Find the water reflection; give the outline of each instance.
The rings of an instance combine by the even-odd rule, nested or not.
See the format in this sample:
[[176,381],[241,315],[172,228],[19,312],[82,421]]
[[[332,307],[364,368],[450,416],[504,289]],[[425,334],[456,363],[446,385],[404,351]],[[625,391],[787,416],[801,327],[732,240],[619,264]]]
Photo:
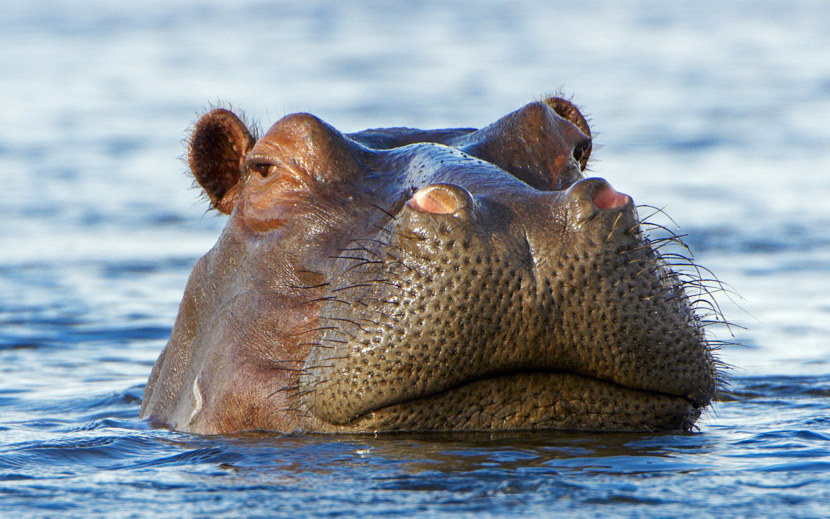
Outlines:
[[257,467],[256,471],[273,470],[282,473],[330,473],[371,468],[410,475],[429,473],[463,474],[491,471],[503,473],[524,472],[540,474],[565,474],[573,472],[599,472],[609,474],[629,474],[641,472],[699,470],[707,467],[678,460],[678,454],[706,454],[710,440],[703,434],[654,434],[543,432],[506,432],[502,433],[426,434],[400,434],[369,436],[279,436],[251,433],[227,438],[209,437],[195,443],[187,443],[181,446],[198,449],[208,445],[222,445],[222,450],[236,452],[241,456],[237,463],[225,466],[230,470],[239,471]]

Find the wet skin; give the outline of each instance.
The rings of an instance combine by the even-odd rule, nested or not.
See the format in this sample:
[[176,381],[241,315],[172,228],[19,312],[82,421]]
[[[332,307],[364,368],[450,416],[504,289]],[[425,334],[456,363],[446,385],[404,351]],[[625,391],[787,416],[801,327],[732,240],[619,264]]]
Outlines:
[[310,114],[292,114],[278,121],[260,138],[255,138],[236,115],[220,108],[201,117],[190,140],[189,167],[217,210],[231,216],[217,243],[193,268],[169,342],[153,368],[142,403],[142,416],[175,429],[207,434],[251,430],[290,432],[349,432],[558,428],[590,430],[688,430],[711,401],[717,386],[717,363],[683,285],[644,236],[633,200],[599,178],[584,178],[591,147],[590,129],[579,111],[568,101],[552,98],[529,104],[482,129],[418,130],[392,127],[344,135]]

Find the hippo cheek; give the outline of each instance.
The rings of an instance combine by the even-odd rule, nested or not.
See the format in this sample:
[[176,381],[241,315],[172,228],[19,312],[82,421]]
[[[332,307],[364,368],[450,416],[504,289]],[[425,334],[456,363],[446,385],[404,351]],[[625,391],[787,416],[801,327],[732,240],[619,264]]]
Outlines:
[[304,182],[295,174],[273,172],[270,176],[251,175],[250,179],[246,182],[239,210],[239,216],[250,229],[257,231],[266,231],[279,228],[299,214],[310,212],[306,209],[312,199],[308,183]]
[[[439,430],[543,427],[627,430],[690,428],[713,391],[711,356],[701,344],[700,332],[688,310],[665,303],[675,287],[641,237],[632,201],[600,180],[583,181],[567,193],[539,194],[512,207],[471,199],[465,191],[432,187],[435,197],[416,194],[386,234],[364,242],[365,260],[345,259],[332,279],[336,301],[325,305],[320,315],[323,332],[308,358],[303,382],[309,411],[333,430]],[[459,209],[471,209],[476,218],[459,218]]]

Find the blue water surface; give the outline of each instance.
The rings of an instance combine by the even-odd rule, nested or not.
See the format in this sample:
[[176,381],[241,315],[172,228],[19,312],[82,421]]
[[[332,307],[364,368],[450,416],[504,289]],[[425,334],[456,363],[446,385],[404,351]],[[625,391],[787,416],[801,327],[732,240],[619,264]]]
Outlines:
[[[0,16],[0,182],[0,476],[0,516],[142,516],[603,517],[830,517],[830,77],[830,10],[823,1],[768,0],[680,3],[637,0],[622,3],[529,1],[307,2],[10,1]],[[585,109],[598,133],[591,174],[608,179],[617,189],[669,213],[700,262],[730,286],[718,299],[734,328],[712,327],[713,340],[739,343],[721,351],[732,390],[708,411],[693,434],[591,434],[566,432],[448,435],[202,437],[153,428],[138,418],[144,383],[169,334],[189,271],[214,242],[226,220],[207,210],[182,162],[187,127],[211,104],[231,104],[265,127],[288,112],[310,111],[345,132],[380,126],[482,126],[540,96],[560,90]]]

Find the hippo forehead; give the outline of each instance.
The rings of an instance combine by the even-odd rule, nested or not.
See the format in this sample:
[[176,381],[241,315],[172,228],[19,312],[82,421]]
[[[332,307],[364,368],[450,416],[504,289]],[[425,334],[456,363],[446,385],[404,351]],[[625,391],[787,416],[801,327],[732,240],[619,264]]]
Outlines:
[[201,432],[224,432],[253,428],[286,431],[357,432],[384,430],[456,430],[548,427],[617,430],[688,429],[712,398],[717,380],[715,361],[682,284],[643,235],[633,199],[614,190],[605,180],[583,175],[592,148],[590,129],[579,111],[567,101],[555,98],[530,104],[481,129],[462,128],[435,130],[388,128],[343,134],[309,113],[285,116],[257,140],[233,113],[219,109],[197,122],[191,142],[190,167],[216,209],[231,216],[219,242],[194,268],[171,339],[153,370],[141,411],[177,428]]
[[590,139],[577,125],[561,116],[546,103],[533,103],[481,130],[463,129],[432,131],[419,131],[400,128],[366,131],[345,136],[310,114],[295,114],[284,118],[271,127],[246,155],[247,176],[242,193],[242,216],[256,229],[282,225],[296,216],[317,216],[323,219],[339,216],[344,219],[370,220],[365,212],[374,206],[393,213],[420,188],[433,184],[454,184],[472,196],[477,204],[489,201],[524,203],[543,192],[561,191],[580,179],[590,148]]

